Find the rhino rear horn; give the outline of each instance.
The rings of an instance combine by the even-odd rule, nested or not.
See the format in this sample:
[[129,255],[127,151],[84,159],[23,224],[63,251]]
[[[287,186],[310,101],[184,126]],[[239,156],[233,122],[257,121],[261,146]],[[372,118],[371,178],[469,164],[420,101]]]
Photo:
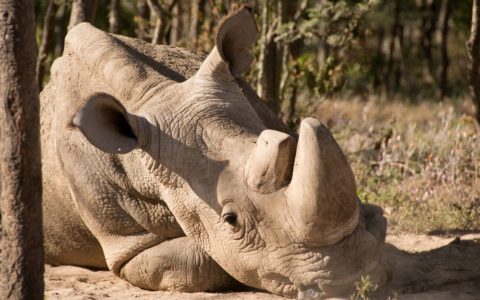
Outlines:
[[271,130],[264,130],[257,139],[255,148],[248,161],[246,167],[246,180],[248,185],[253,191],[265,194],[273,192],[287,185],[291,177],[295,148],[295,142],[294,138],[282,132]]

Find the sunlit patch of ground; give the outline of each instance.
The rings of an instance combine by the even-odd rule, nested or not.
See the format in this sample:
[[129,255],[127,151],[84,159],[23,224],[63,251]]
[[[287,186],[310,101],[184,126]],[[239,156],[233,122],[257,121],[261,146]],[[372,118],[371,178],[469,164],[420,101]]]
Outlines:
[[[395,299],[480,299],[480,293],[480,249],[480,234],[473,234],[455,237],[443,237],[409,234],[389,235],[384,251],[387,262],[391,265],[393,272],[391,287],[387,293]],[[114,276],[110,271],[94,271],[83,268],[68,266],[46,266],[46,299],[155,299],[249,299],[253,300],[268,299],[282,299],[280,297],[260,292],[195,293],[191,294],[141,290]],[[383,295],[380,299],[386,299]]]

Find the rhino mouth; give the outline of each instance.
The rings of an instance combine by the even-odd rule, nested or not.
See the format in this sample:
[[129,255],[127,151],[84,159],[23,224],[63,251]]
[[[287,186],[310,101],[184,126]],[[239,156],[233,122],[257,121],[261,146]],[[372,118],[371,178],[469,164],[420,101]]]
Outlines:
[[278,257],[284,257],[283,261],[276,273],[272,268],[265,277],[270,282],[265,282],[264,287],[271,292],[285,297],[303,299],[323,299],[327,297],[350,297],[355,291],[355,283],[363,277],[367,278],[378,287],[383,286],[390,278],[390,269],[384,262],[381,253],[382,243],[369,232],[365,228],[362,220],[353,233],[349,235],[336,244],[331,246],[311,248],[303,247],[297,249],[296,254],[286,255],[287,251],[292,253],[292,248],[284,249],[284,253],[277,253],[274,257],[270,257],[272,264],[276,261],[278,266]]

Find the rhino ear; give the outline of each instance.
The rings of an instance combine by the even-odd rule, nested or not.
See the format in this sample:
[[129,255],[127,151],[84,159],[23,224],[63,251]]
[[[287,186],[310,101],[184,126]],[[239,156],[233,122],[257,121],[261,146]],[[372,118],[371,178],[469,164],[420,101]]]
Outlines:
[[80,129],[89,142],[96,147],[101,150],[108,153],[123,154],[131,151],[138,147],[138,140],[131,124],[133,120],[134,116],[128,114],[126,110],[120,102],[112,96],[107,94],[99,93],[92,96],[88,99],[84,105],[75,115],[73,119],[73,124]]
[[249,49],[257,40],[258,36],[258,32],[255,19],[247,5],[243,7],[231,15],[224,18],[219,25],[216,38],[216,43],[219,53],[223,60],[229,63],[230,70],[234,76],[239,76],[247,71],[254,58]]
[[256,41],[258,37],[258,32],[255,19],[248,6],[243,6],[231,14],[223,18],[217,30],[216,39],[216,45],[202,65],[199,71],[200,75],[209,75],[215,77],[221,77],[231,79],[240,76],[247,71],[253,60],[254,56],[250,53],[249,49]]

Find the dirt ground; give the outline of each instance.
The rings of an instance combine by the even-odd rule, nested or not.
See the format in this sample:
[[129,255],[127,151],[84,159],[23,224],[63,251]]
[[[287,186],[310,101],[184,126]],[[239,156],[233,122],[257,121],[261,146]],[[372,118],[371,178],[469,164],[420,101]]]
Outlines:
[[[395,234],[387,237],[387,243],[385,247],[385,257],[394,270],[390,288],[388,292],[393,299],[402,299],[423,300],[429,299],[442,300],[453,299],[457,300],[470,299],[480,299],[480,234],[471,234],[447,237],[407,234]],[[260,292],[234,292],[218,294],[208,293],[194,293],[194,294],[146,291],[133,286],[126,282],[114,276],[109,271],[97,271],[71,266],[47,266],[45,279],[46,283],[46,299],[193,299],[283,299],[276,296]]]

